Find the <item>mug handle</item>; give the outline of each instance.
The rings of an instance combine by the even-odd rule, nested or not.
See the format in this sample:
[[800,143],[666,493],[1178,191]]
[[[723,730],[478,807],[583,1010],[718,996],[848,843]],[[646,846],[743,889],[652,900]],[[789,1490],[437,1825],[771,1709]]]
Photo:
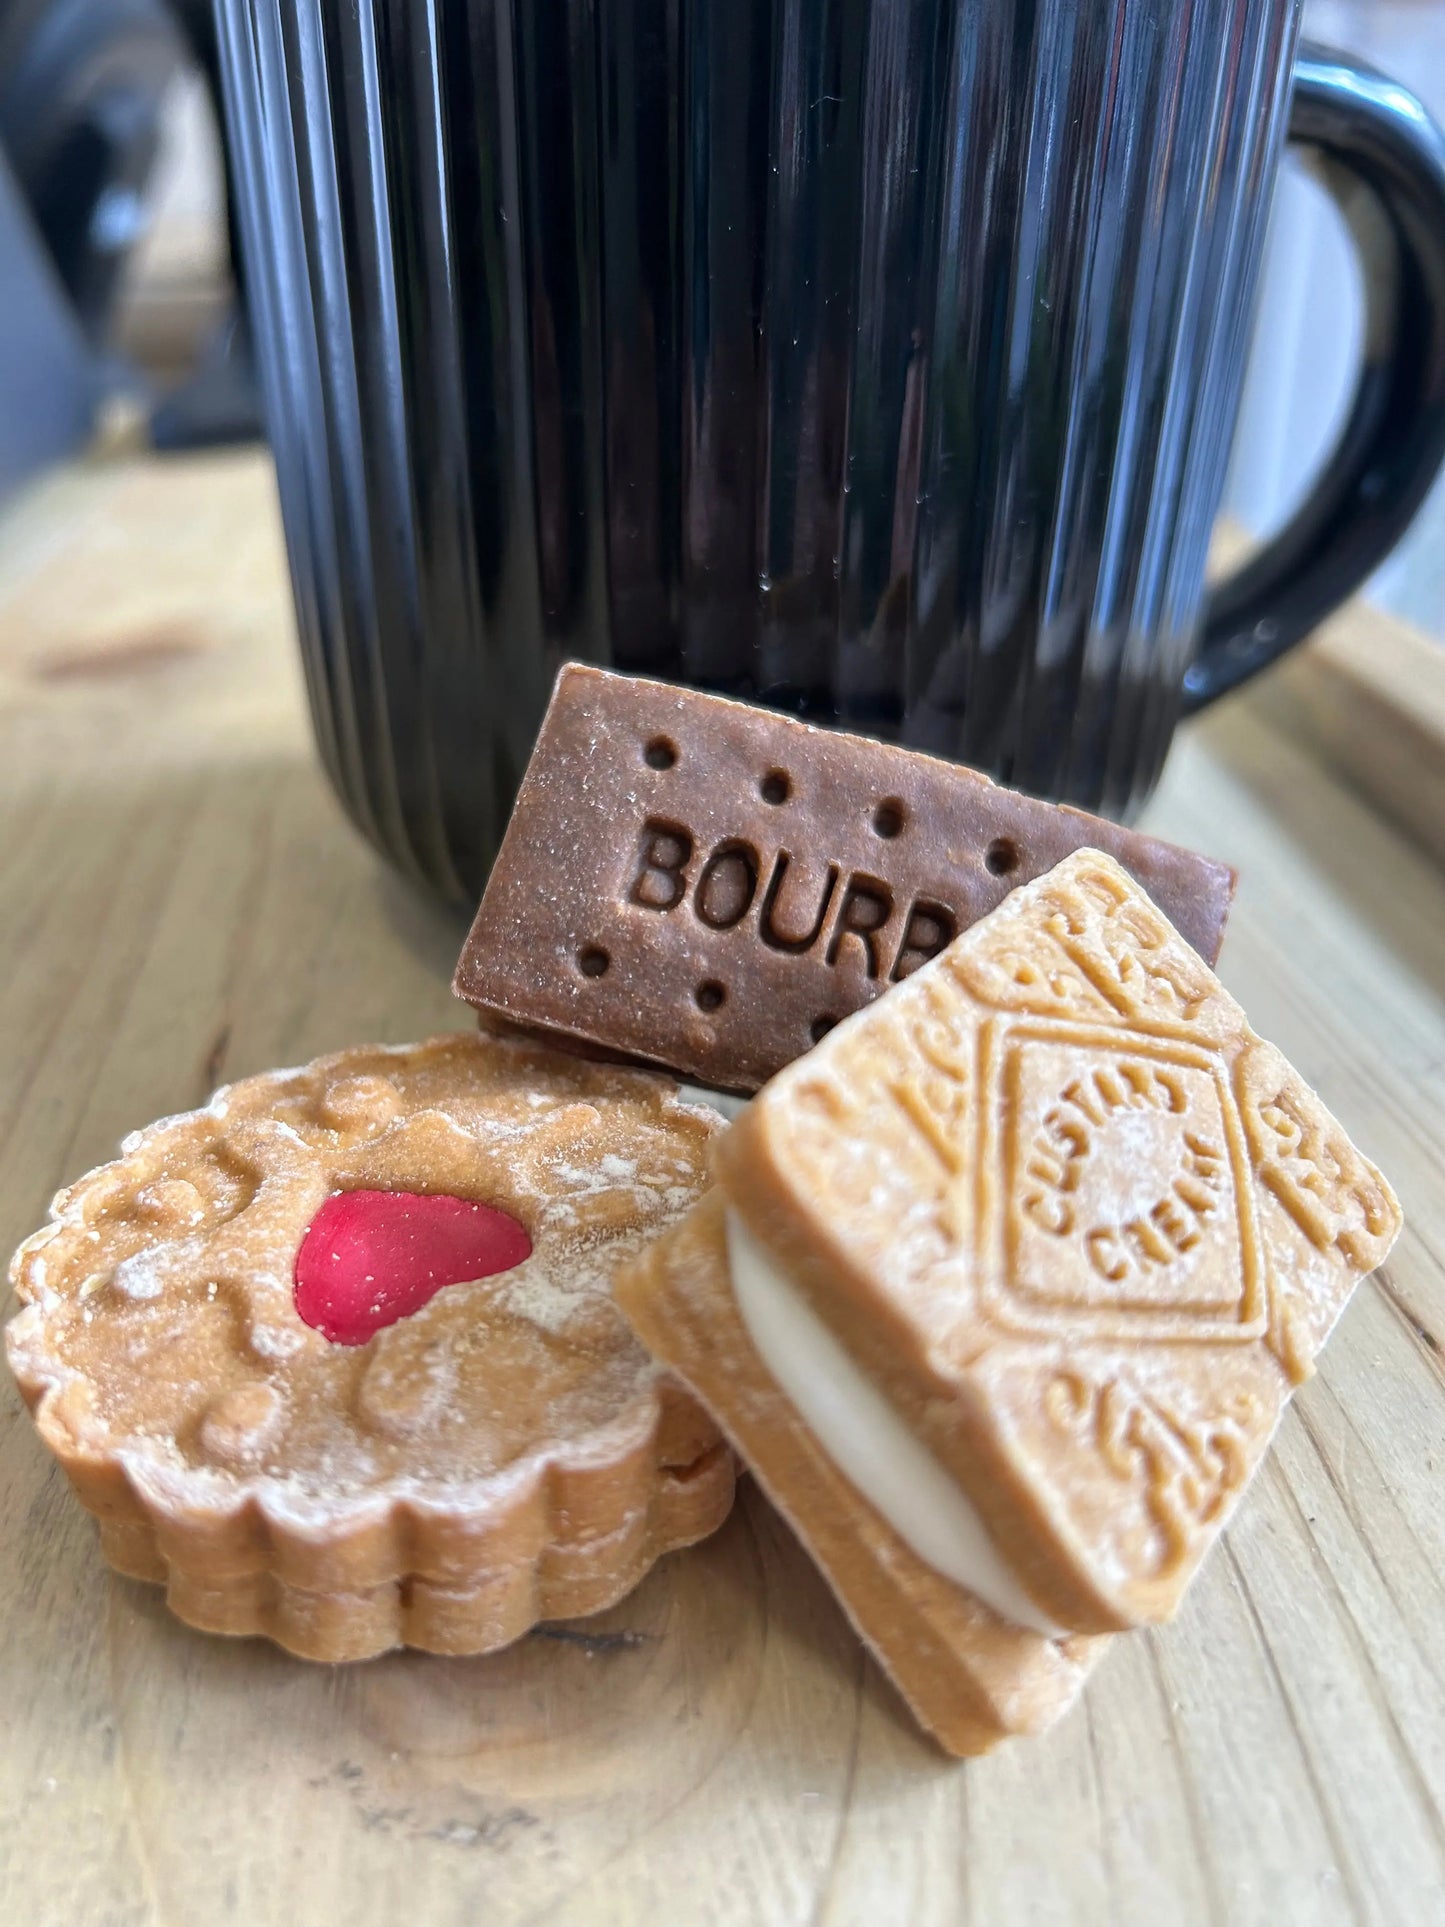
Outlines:
[[1279,658],[1360,586],[1401,537],[1445,458],[1445,135],[1416,98],[1397,83],[1333,51],[1304,43],[1296,66],[1288,137],[1308,150],[1313,172],[1337,202],[1361,258],[1366,299],[1363,368],[1341,437],[1311,493],[1284,529],[1236,573],[1218,585],[1206,603],[1201,643],[1184,679],[1182,713],[1193,714]]

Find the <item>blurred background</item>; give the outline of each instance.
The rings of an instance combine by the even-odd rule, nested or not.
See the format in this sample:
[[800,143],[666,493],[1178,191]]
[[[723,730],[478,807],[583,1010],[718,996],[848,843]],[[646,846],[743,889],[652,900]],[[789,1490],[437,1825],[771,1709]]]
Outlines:
[[[208,0],[0,0],[0,438],[0,497],[54,457],[101,438],[177,449],[250,440],[262,433],[247,334],[238,301],[227,210],[224,155],[215,114],[215,55]],[[1340,425],[1358,360],[1362,307],[1357,261],[1334,205],[1291,156],[1276,199],[1260,308],[1223,513],[1248,533],[1261,537],[1283,522],[1302,497]],[[1445,119],[1445,0],[1308,0],[1303,31],[1404,78]],[[1443,478],[1407,536],[1369,586],[1374,600],[1436,635],[1445,634],[1445,484]]]
[[[1255,336],[1223,510],[1252,534],[1263,535],[1284,521],[1301,497],[1340,427],[1358,362],[1363,310],[1357,261],[1336,208],[1295,157],[1287,153],[1276,198]],[[1303,31],[1313,39],[1337,46],[1405,80],[1439,119],[1445,116],[1445,6],[1438,0],[1307,0]],[[1367,588],[1371,598],[1438,636],[1445,633],[1445,483],[1441,477],[1410,531]]]

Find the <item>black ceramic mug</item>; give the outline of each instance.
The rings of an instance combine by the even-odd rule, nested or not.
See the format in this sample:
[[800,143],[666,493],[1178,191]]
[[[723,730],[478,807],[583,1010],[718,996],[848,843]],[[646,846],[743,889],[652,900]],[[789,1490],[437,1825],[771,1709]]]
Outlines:
[[[557,663],[573,655],[734,693],[965,760],[1029,791],[1127,815],[1156,782],[1176,720],[1278,656],[1363,579],[1401,533],[1445,452],[1445,140],[1409,93],[1335,55],[1296,48],[1296,0],[270,0],[218,0],[228,126],[311,705],[324,763],[356,822],[397,862],[454,897],[476,896],[499,838]],[[1287,133],[1307,148],[1358,239],[1367,291],[1364,367],[1343,438],[1305,507],[1244,573],[1205,597],[1204,561],[1225,472],[1272,189]]]

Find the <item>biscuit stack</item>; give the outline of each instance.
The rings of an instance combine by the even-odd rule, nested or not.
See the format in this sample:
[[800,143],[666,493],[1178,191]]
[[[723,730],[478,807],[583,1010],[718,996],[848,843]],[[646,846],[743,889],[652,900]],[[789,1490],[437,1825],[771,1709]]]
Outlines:
[[[1070,1705],[1110,1637],[1167,1619],[1233,1510],[1358,1279],[1384,1259],[1401,1221],[1394,1194],[1212,974],[1234,881],[1225,867],[918,757],[683,691],[565,670],[456,979],[484,1032],[402,1049],[362,1048],[222,1090],[204,1111],[158,1123],[56,1199],[52,1221],[16,1254],[8,1356],[40,1428],[122,1572],[163,1583],[178,1615],[213,1632],[264,1633],[306,1657],[351,1660],[403,1643],[448,1653],[491,1651],[547,1617],[597,1611],[727,1515],[737,1454],[790,1524],[922,1724],[956,1755],[1046,1727]],[[755,1096],[727,1129],[657,1067]]]

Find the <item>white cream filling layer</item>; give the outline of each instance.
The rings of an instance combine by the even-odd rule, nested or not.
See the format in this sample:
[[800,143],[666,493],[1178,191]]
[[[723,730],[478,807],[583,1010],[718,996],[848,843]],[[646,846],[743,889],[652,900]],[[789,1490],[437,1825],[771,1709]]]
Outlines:
[[791,1282],[779,1270],[731,1209],[726,1217],[729,1263],[735,1299],[747,1331],[765,1364],[830,1459],[922,1561],[947,1578],[970,1591],[1004,1619],[1052,1639],[1067,1636],[1040,1613],[997,1550],[976,1509],[928,1449],[909,1429]]

